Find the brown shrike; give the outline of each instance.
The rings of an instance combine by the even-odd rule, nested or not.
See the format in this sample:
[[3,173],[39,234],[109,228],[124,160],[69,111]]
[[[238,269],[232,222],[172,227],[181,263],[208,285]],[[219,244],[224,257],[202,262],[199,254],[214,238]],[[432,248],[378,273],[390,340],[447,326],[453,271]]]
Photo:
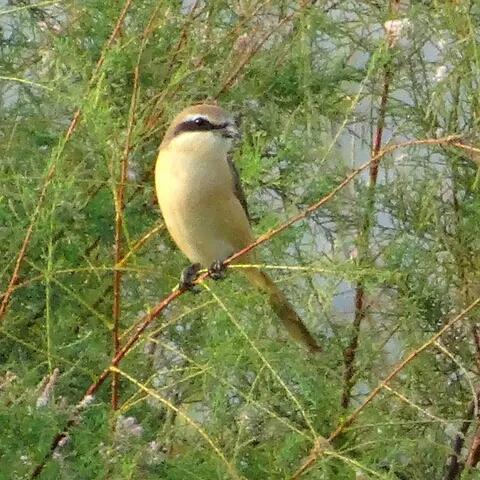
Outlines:
[[[159,204],[169,233],[177,245],[193,264],[183,276],[183,284],[188,287],[201,266],[209,268],[214,277],[220,275],[223,260],[252,243],[254,239],[249,221],[246,201],[237,170],[228,155],[233,145],[233,139],[239,136],[239,132],[231,115],[218,106],[206,104],[199,104],[187,108],[177,115],[169,127],[161,144],[155,171],[156,190]],[[283,293],[266,273],[255,267],[241,269],[250,282],[268,295],[270,304],[292,337],[313,352],[321,349]],[[237,259],[234,263],[255,264],[254,253],[248,252]]]

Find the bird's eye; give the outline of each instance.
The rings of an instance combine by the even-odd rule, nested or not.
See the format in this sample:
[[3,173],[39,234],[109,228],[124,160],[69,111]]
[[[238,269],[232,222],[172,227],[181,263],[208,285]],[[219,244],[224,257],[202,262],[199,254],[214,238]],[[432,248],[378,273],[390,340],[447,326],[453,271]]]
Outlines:
[[205,126],[209,124],[209,122],[205,119],[201,117],[199,117],[195,119],[194,122],[197,126]]

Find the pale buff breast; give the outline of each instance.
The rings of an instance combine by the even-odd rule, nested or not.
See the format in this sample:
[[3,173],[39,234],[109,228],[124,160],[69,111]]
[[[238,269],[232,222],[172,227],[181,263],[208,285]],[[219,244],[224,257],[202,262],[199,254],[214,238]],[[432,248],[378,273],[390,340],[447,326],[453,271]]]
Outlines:
[[161,150],[156,167],[156,187],[159,204],[167,227],[175,243],[192,262],[198,262],[207,267],[214,261],[225,258],[250,243],[252,239],[252,235],[246,214],[233,192],[233,182],[223,149],[214,150],[218,154],[212,155],[212,149],[203,152],[200,144],[196,149],[189,148],[190,143],[183,148],[166,148]]

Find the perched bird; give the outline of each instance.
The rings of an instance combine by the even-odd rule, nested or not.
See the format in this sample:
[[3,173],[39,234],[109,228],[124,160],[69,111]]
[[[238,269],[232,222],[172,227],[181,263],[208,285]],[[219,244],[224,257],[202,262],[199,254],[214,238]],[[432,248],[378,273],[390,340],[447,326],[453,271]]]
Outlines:
[[[182,275],[183,286],[189,287],[201,266],[208,268],[214,278],[220,277],[224,260],[251,243],[254,239],[249,221],[247,204],[234,163],[228,155],[233,146],[233,140],[239,137],[239,131],[232,116],[216,105],[201,104],[188,107],[177,115],[167,130],[160,148],[155,170],[156,191],[160,208],[169,233],[179,248],[193,264]],[[321,350],[283,293],[266,273],[257,268],[241,269],[250,282],[268,295],[270,305],[292,337],[313,352]],[[238,258],[235,263],[254,264],[254,253],[250,252]]]

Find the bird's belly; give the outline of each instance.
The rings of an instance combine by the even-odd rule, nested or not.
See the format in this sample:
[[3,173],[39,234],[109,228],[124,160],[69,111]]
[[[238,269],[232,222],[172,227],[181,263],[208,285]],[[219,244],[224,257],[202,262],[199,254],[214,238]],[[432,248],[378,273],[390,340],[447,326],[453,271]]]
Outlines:
[[172,237],[184,254],[193,262],[208,266],[215,261],[224,259],[248,244],[250,240],[250,230],[245,215],[236,198],[231,198],[233,194],[220,191],[204,189],[203,190],[180,192],[165,200],[161,206],[167,227]]

